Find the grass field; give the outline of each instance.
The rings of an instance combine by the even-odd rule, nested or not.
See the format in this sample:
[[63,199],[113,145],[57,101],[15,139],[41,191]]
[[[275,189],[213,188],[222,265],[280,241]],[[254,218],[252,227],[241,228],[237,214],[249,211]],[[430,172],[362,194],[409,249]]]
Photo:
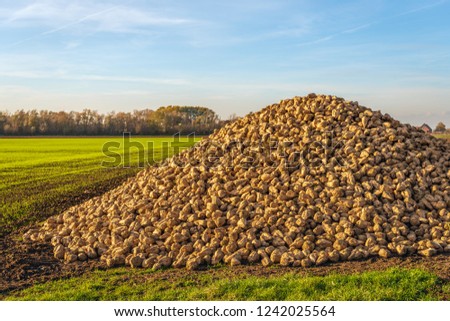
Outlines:
[[433,136],[436,136],[434,137],[445,139],[450,141],[450,133],[445,133],[441,134],[433,134]]
[[[373,271],[358,273],[331,274],[324,276],[313,276],[304,271],[300,274],[289,272],[277,272],[277,268],[269,275],[252,275],[222,266],[197,273],[184,273],[179,270],[154,271],[125,268],[91,271],[81,276],[56,280],[8,293],[0,298],[8,300],[437,300],[450,297],[450,283],[425,269],[390,268],[384,271]],[[70,204],[74,204],[110,188],[140,169],[136,167],[138,156],[138,151],[131,152],[131,168],[103,168],[100,163],[107,159],[102,152],[102,145],[108,141],[121,142],[122,138],[31,138],[27,139],[0,139],[0,231],[13,231],[21,226],[42,220],[50,215],[58,213]],[[137,138],[132,140],[145,144],[152,140],[155,159],[163,157],[161,150],[163,140],[170,142],[171,138]]]
[[[129,154],[131,162],[129,169],[122,166],[115,168],[108,168],[102,167],[102,161],[112,161],[102,153],[102,146],[107,142],[120,143],[123,147],[123,137],[107,138],[8,138],[0,139],[0,234],[10,231],[27,224],[32,223],[57,213],[71,205],[107,190],[139,170],[138,164],[139,154],[137,148],[131,148]],[[140,142],[146,149],[143,155],[147,156],[147,142],[153,142],[154,160],[162,159],[162,142],[171,142],[173,137],[138,137],[131,138],[131,142]],[[114,152],[124,154],[124,148],[110,148]]]

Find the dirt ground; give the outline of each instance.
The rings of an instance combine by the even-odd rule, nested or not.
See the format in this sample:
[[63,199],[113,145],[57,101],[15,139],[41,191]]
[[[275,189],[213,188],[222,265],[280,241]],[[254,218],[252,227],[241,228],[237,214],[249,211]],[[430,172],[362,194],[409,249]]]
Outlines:
[[52,245],[48,243],[26,243],[19,240],[19,237],[24,230],[24,229],[0,238],[0,295],[5,295],[11,291],[25,288],[38,283],[42,283],[50,280],[79,275],[87,271],[101,267],[98,261],[81,262],[74,264],[65,264],[54,258],[53,253]]
[[[26,230],[23,228],[15,232],[0,238],[0,295],[3,296],[14,290],[19,290],[40,283],[46,282],[51,280],[76,276],[92,270],[105,268],[97,259],[85,262],[77,262],[66,264],[54,258],[51,244],[41,243],[25,243],[20,240],[20,235]],[[189,272],[184,269],[168,269],[156,274],[147,274],[140,276],[149,279],[153,277],[171,279],[176,279],[189,273],[208,273],[213,274],[220,273],[221,277],[231,277],[244,274],[262,276],[278,275],[290,272],[302,275],[314,275],[321,276],[333,273],[345,274],[362,272],[372,270],[384,270],[391,267],[414,268],[422,268],[434,273],[443,280],[450,281],[450,255],[442,254],[431,258],[424,258],[419,256],[395,257],[387,259],[377,258],[371,258],[367,260],[335,263],[318,267],[304,268],[298,268],[275,266],[266,268],[259,265],[249,265],[223,269],[205,269],[198,271]]]

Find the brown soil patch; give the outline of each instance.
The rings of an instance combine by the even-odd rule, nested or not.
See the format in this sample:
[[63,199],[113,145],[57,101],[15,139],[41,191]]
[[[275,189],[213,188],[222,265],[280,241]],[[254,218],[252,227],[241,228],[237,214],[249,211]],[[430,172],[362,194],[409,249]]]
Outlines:
[[38,283],[60,278],[80,275],[99,266],[99,261],[79,262],[72,264],[64,264],[53,257],[53,252],[51,244],[47,243],[26,243],[17,238],[21,235],[21,230],[0,238],[0,295],[5,295],[11,291],[25,288]]

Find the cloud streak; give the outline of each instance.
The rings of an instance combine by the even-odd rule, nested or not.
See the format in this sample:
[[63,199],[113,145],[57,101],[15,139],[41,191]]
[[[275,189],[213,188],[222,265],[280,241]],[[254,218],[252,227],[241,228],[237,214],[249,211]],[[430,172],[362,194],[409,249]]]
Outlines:
[[316,39],[314,40],[301,43],[298,43],[297,46],[306,46],[318,44],[329,41],[330,40],[335,36],[338,34],[332,34],[334,35],[330,35]]
[[368,28],[373,25],[373,21],[372,23],[368,23],[364,24],[348,29],[341,32],[341,34],[353,33],[364,29]]
[[[52,34],[74,26],[100,15],[105,14],[119,7],[118,6],[114,6],[85,16],[75,21],[61,25],[61,26],[51,29],[36,35],[16,42],[8,46],[10,48],[44,36]],[[21,20],[20,15],[16,13],[7,21],[12,22],[17,20]],[[34,16],[31,14],[29,14],[24,17],[29,18],[36,18],[42,16],[39,14]],[[29,9],[30,7],[23,9],[26,11],[30,11]],[[47,19],[52,17],[51,14]]]
[[297,44],[297,46],[305,46],[317,44],[325,42],[330,40],[338,36],[355,33],[373,26],[399,17],[408,15],[416,13],[436,7],[448,2],[448,0],[443,0],[434,3],[409,10],[387,17],[383,19],[378,19],[358,26],[343,30],[339,32],[320,37],[320,38],[302,43]]
[[61,5],[57,5],[49,3],[43,4],[39,4],[35,3],[13,11],[0,11],[0,16],[4,22],[2,27],[17,28],[22,28],[26,27],[39,28],[51,27],[51,28],[35,35],[18,41],[11,44],[6,47],[13,47],[46,36],[78,27],[76,31],[82,30],[92,32],[129,33],[139,33],[150,28],[166,28],[195,23],[190,19],[174,17],[168,17],[159,12],[129,7],[126,2],[119,5],[112,6],[85,4],[76,3],[71,5],[67,8]]
[[448,2],[448,0],[443,0],[441,1],[440,1],[426,5],[413,9],[405,11],[394,16],[391,18],[396,17],[403,16],[419,12],[429,9],[430,9],[434,7],[439,6],[443,4]]
[[91,74],[75,75],[70,75],[59,72],[54,72],[50,73],[44,72],[22,71],[0,71],[0,76],[7,77],[15,78],[32,79],[53,79],[66,80],[89,81],[98,81],[136,83],[161,84],[176,85],[186,85],[190,83],[187,80],[179,78],[161,78],[139,77],[116,76],[104,75]]

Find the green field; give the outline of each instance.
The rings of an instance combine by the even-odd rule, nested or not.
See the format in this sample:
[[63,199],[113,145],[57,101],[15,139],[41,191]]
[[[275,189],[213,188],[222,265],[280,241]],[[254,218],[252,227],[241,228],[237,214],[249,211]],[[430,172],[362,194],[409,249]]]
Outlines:
[[438,138],[442,138],[445,139],[450,140],[450,133],[444,133],[442,134],[434,134],[432,135]]
[[[153,156],[156,161],[162,158],[162,142],[173,142],[173,137],[143,137],[131,138],[131,142],[140,142],[146,149],[143,156],[136,148],[130,148],[128,153],[131,161],[128,168],[122,166],[105,168],[101,165],[103,161],[109,162],[113,160],[102,152],[103,145],[107,142],[123,143],[123,137],[105,137],[101,138],[8,138],[0,139],[0,234],[11,231],[21,226],[41,220],[47,217],[58,213],[68,207],[107,190],[117,185],[126,178],[139,171],[138,160],[147,162],[148,141],[153,143]],[[108,149],[123,155],[124,149],[121,147]]]
[[[432,300],[447,299],[450,295],[450,282],[434,274],[424,267],[394,269],[387,267],[373,271],[369,265],[361,271],[344,271],[323,273],[321,277],[310,273],[308,269],[298,269],[298,273],[271,266],[269,273],[252,273],[223,266],[211,268],[198,272],[189,272],[173,269],[158,271],[124,268],[91,271],[81,276],[56,280],[4,294],[0,299],[13,300]],[[109,160],[102,152],[102,145],[107,141],[121,142],[123,138],[42,138],[0,139],[0,229],[3,233],[16,230],[22,226],[41,221],[53,214],[59,213],[69,206],[75,204],[115,186],[138,171],[138,150],[130,152],[131,167],[103,168],[102,161]],[[132,139],[144,143],[152,141],[155,160],[165,157],[162,152],[162,142],[170,142],[172,138],[141,138]]]

